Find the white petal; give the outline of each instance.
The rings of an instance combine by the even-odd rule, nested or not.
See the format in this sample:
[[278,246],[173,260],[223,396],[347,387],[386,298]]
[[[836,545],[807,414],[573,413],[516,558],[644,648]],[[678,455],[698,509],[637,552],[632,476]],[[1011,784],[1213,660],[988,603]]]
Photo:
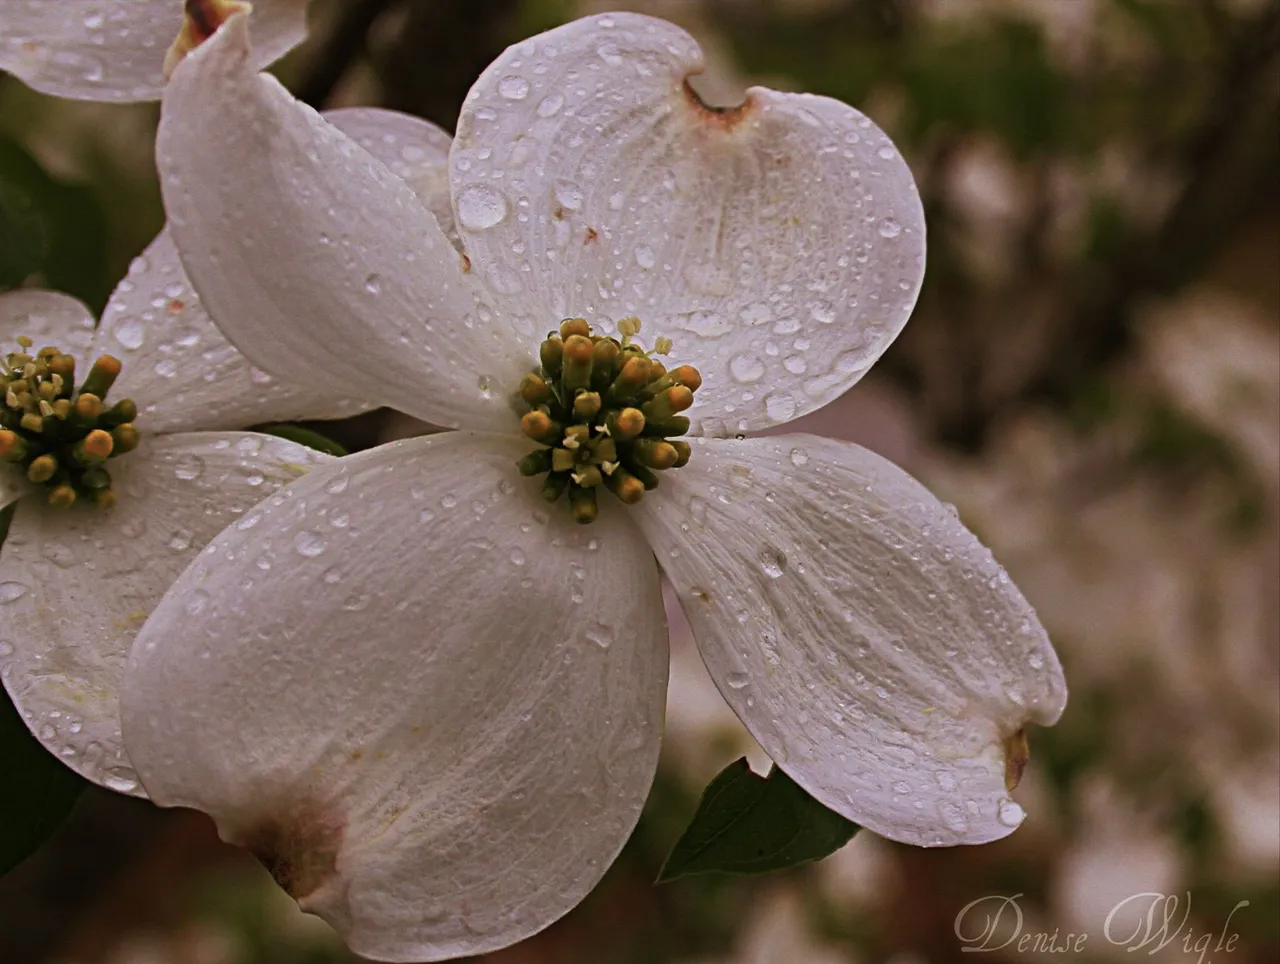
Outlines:
[[93,341],[94,319],[88,308],[71,296],[51,291],[25,289],[0,293],[0,355],[19,350],[15,338],[25,335],[32,339],[34,350],[51,345],[65,352],[79,355],[87,350]]
[[454,221],[448,178],[448,159],[452,136],[429,121],[396,111],[369,107],[353,107],[325,111],[322,116],[403,179],[428,208],[456,248],[462,250]]
[[120,741],[118,699],[126,658],[136,632],[168,587],[210,539],[261,498],[330,457],[285,440],[254,433],[227,432],[145,436],[139,449],[108,463],[119,502],[110,510],[81,507],[54,509],[38,493],[19,503],[0,555],[0,677],[33,732],[62,761],[87,778],[121,792],[142,793]]
[[516,431],[517,420],[508,403],[537,346],[518,342],[508,326],[476,319],[471,280],[462,272],[461,260],[428,211],[401,179],[266,75],[255,74],[248,59],[243,16],[236,15],[179,65],[166,92],[156,150],[174,241],[195,289],[223,333],[255,364],[281,378],[394,407],[436,424]]
[[[13,73],[36,90],[63,97],[100,101],[127,102],[159,99],[164,88],[163,61],[183,22],[183,0],[0,0],[0,69]],[[255,47],[254,63],[262,67],[274,61],[305,39],[306,0],[253,0],[250,27]]]
[[710,672],[728,701],[772,758],[819,801],[884,836],[918,845],[977,843],[1004,837],[1022,821],[1022,810],[1006,794],[1006,765],[1019,773],[1027,757],[1017,735],[1030,723],[1049,726],[1061,715],[1067,694],[1059,662],[1032,609],[988,552],[947,507],[894,465],[855,445],[802,434],[745,440],[706,440],[695,444],[693,458],[640,503],[636,517],[677,590]]
[[0,509],[4,508],[30,492],[32,487],[27,481],[23,472],[15,466],[10,464],[2,464],[0,468]]
[[460,231],[478,274],[503,294],[537,306],[536,327],[572,315],[606,325],[633,313],[643,321],[642,343],[662,334],[676,343],[672,358],[701,368],[705,381],[692,415],[705,435],[752,430],[791,420],[839,396],[862,376],[907,322],[924,270],[924,215],[909,169],[887,136],[858,111],[833,99],[752,88],[743,107],[720,113],[703,107],[684,82],[702,69],[702,54],[691,36],[663,21],[632,14],[609,14],[577,21],[508,49],[483,74],[464,104],[451,156],[451,182]]
[[122,373],[112,389],[112,398],[132,398],[140,409],[140,426],[148,432],[185,431],[240,428],[259,423],[307,418],[334,418],[358,413],[369,406],[362,403],[337,398],[323,386],[301,387],[275,379],[253,366],[226,339],[214,325],[186,277],[167,227],[133,263],[107,303],[92,354],[109,353],[123,361]]
[[153,800],[210,812],[226,839],[254,848],[305,908],[329,920],[357,953],[384,961],[438,960],[495,949],[529,936],[567,912],[595,885],[633,828],[654,773],[664,706],[668,653],[657,569],[647,545],[615,504],[590,527],[574,526],[564,505],[548,507],[512,464],[527,448],[514,438],[450,433],[384,445],[319,470],[249,514],[179,579],[136,641],[123,697],[126,742]]

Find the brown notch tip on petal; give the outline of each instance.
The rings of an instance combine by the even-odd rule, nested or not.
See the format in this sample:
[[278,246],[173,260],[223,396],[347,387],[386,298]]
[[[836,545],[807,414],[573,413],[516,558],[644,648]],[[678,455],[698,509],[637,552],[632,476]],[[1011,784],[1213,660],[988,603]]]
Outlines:
[[715,107],[708,105],[694,89],[686,76],[682,86],[685,101],[698,115],[704,124],[727,132],[735,129],[751,114],[757,109],[758,103],[754,95],[749,92],[742,104],[731,107]]
[[244,0],[185,0],[183,22],[178,35],[166,54],[163,66],[163,74],[167,80],[185,56],[213,35],[220,26],[236,13],[248,13],[252,11],[252,5]]
[[1007,790],[1011,792],[1019,785],[1029,761],[1030,753],[1025,728],[1021,728],[1004,741],[1005,759],[1005,782]]
[[273,816],[262,821],[236,842],[252,853],[263,865],[281,888],[300,903],[320,889],[335,874],[337,858],[344,837],[345,823],[330,814],[308,808],[301,808],[286,816]]

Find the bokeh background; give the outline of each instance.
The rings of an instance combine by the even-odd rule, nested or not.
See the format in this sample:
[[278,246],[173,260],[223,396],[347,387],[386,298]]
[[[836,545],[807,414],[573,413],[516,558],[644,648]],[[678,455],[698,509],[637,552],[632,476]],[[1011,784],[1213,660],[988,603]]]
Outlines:
[[[681,22],[702,41],[712,66],[701,87],[707,100],[734,104],[748,83],[826,94],[856,105],[892,134],[913,166],[929,214],[929,272],[914,319],[869,376],[835,405],[805,420],[807,430],[859,441],[904,465],[947,501],[990,546],[1041,613],[1068,671],[1072,702],[1058,727],[1032,734],[1032,765],[1017,795],[1031,816],[1013,837],[989,846],[925,852],[864,835],[820,864],[764,878],[700,877],[654,888],[651,882],[709,778],[742,753],[767,764],[708,681],[677,613],[667,746],[650,806],[622,858],[583,906],[530,942],[484,959],[489,964],[831,964],[975,961],[963,948],[984,922],[976,910],[955,933],[960,910],[987,895],[1020,895],[1023,934],[1089,935],[1070,955],[993,950],[985,960],[1272,962],[1280,959],[1280,11],[1276,0],[677,0],[608,4],[555,0],[313,0],[311,40],[277,68],[289,87],[314,105],[379,104],[422,115],[450,130],[469,83],[503,46],[587,11],[627,8]],[[337,964],[354,960],[321,922],[301,915],[247,856],[219,843],[207,820],[90,789],[47,847],[0,881],[0,964]],[[29,280],[76,294],[96,309],[163,221],[151,154],[156,106],[109,107],[54,101],[0,75],[0,183],[22,183],[47,240],[46,256]],[[1105,940],[1104,920],[1119,900],[1144,892],[1178,895],[1191,912],[1175,941],[1130,952]],[[424,429],[383,411],[325,429],[354,449]],[[1139,925],[1134,912],[1111,926],[1122,937]]]

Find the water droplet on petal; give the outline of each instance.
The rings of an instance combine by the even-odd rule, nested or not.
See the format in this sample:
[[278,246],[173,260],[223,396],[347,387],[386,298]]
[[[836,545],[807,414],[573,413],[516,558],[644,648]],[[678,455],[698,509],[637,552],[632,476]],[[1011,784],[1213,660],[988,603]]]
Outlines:
[[132,317],[121,320],[115,327],[113,333],[115,340],[123,347],[130,350],[135,350],[141,347],[145,339],[145,327],[140,319]]
[[537,108],[537,114],[541,117],[547,118],[556,114],[561,108],[565,101],[563,96],[557,93],[554,93],[549,95],[541,101]]
[[760,554],[759,561],[763,572],[768,576],[775,579],[779,578],[785,573],[787,566],[787,557],[783,552],[775,547],[770,546],[764,548]]
[[746,353],[734,356],[729,362],[730,372],[735,380],[741,383],[752,383],[759,380],[765,374],[765,365],[757,355]]
[[789,393],[775,393],[768,396],[765,400],[766,413],[770,419],[776,422],[785,422],[794,417],[796,410],[796,401]]
[[503,78],[499,83],[498,90],[500,96],[506,99],[515,101],[522,100],[528,95],[530,88],[529,82],[523,77],[512,75]]
[[902,229],[900,224],[895,220],[891,218],[884,218],[879,222],[878,231],[879,235],[883,238],[890,239],[898,237],[901,233]]
[[311,558],[321,555],[325,549],[325,541],[318,533],[307,530],[296,533],[294,540],[294,547],[300,555]]
[[457,212],[460,223],[466,228],[472,230],[483,230],[492,228],[501,223],[508,213],[506,198],[494,189],[482,186],[474,186],[462,190],[457,199]]
[[749,674],[745,672],[730,672],[725,678],[725,682],[731,689],[738,690],[743,689],[750,684],[751,678]]
[[795,447],[790,450],[789,457],[792,464],[797,467],[801,467],[808,463],[809,459],[807,451],[801,447]]
[[1011,799],[1006,799],[1000,802],[998,813],[998,819],[1001,824],[1007,827],[1017,827],[1022,823],[1026,815],[1024,809],[1017,803]]
[[0,584],[0,604],[6,604],[14,602],[29,592],[29,587],[22,583],[14,581],[7,581]]
[[175,464],[174,473],[175,477],[184,481],[192,481],[199,478],[204,470],[204,460],[194,455],[184,455]]

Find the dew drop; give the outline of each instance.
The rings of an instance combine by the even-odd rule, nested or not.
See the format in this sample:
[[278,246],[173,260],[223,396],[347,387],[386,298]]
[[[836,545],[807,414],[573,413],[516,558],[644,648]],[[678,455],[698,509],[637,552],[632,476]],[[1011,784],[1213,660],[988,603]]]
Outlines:
[[645,246],[640,246],[635,251],[635,260],[640,267],[647,270],[652,269],[656,263],[655,255],[651,247]]
[[204,471],[204,460],[194,455],[187,455],[179,459],[174,469],[174,474],[177,479],[185,481],[192,481],[198,479]]
[[797,467],[801,467],[808,463],[809,459],[807,451],[801,447],[795,447],[790,450],[789,457],[792,464]]
[[209,594],[203,590],[195,589],[185,596],[184,608],[187,614],[193,616],[197,615],[205,609],[210,600]]
[[592,643],[602,649],[607,649],[611,646],[613,639],[613,629],[602,623],[596,623],[586,630],[585,637]]
[[14,581],[7,581],[0,584],[0,604],[6,604],[14,602],[28,593],[29,589],[25,584]]
[[1009,798],[1000,802],[998,813],[998,819],[1001,824],[1007,827],[1018,827],[1025,818],[1025,812],[1019,804]]
[[762,571],[771,578],[775,579],[779,578],[785,573],[787,566],[787,559],[785,553],[775,547],[769,546],[761,551],[759,560]]
[[297,552],[304,557],[314,558],[322,554],[325,549],[325,541],[318,533],[308,530],[297,532],[294,538],[294,545]]
[[364,279],[364,290],[371,295],[379,295],[381,291],[382,280],[379,274],[371,273]]
[[570,210],[579,210],[583,202],[583,193],[581,188],[572,182],[564,181],[557,181],[554,191],[556,201],[564,208]]
[[749,674],[745,672],[730,672],[725,678],[725,682],[731,689],[738,690],[742,690],[750,684],[751,678]]
[[482,186],[474,186],[465,189],[458,195],[457,208],[458,219],[465,228],[472,230],[483,230],[493,228],[503,221],[507,214],[507,203],[505,197],[494,189]]
[[762,378],[765,372],[765,366],[761,359],[754,354],[744,353],[731,358],[729,365],[731,375],[736,381],[746,384],[752,383]]
[[557,93],[554,93],[549,95],[540,102],[536,110],[537,114],[541,117],[548,118],[555,115],[562,107],[565,101],[563,96]]
[[796,403],[793,397],[787,393],[774,393],[765,398],[766,412],[769,418],[777,422],[785,422],[794,417],[796,409]]
[[898,237],[901,233],[902,229],[900,224],[895,220],[891,218],[884,218],[879,222],[878,229],[879,235],[883,238],[890,239]]
[[135,790],[138,785],[137,781],[130,772],[122,768],[114,768],[102,774],[102,782],[105,787],[114,791],[125,793],[129,793]]
[[522,100],[528,95],[530,88],[529,82],[525,78],[514,75],[505,77],[499,82],[498,89],[499,95],[505,99],[516,101]]
[[145,326],[139,318],[129,317],[118,323],[114,329],[113,334],[117,342],[126,349],[135,350],[141,347],[145,339]]
[[833,305],[828,302],[818,302],[811,307],[810,314],[813,319],[822,324],[832,324],[836,319],[836,312]]

